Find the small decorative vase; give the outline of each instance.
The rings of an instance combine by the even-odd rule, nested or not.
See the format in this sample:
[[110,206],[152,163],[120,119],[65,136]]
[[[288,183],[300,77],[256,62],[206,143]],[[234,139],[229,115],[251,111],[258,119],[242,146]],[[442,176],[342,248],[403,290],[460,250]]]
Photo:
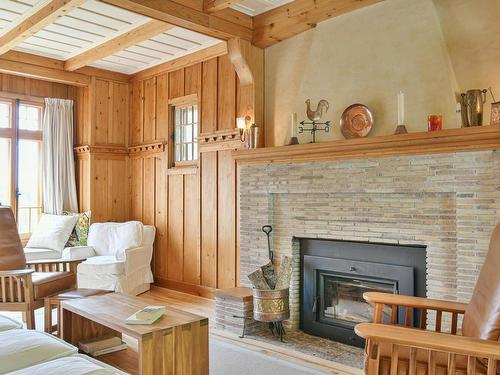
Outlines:
[[398,125],[395,130],[394,135],[405,134],[409,133],[408,132],[405,126],[406,125]]

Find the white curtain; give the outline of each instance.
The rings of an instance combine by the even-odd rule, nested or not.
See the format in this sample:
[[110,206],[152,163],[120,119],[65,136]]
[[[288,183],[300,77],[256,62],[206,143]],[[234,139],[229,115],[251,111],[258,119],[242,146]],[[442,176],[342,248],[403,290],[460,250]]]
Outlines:
[[78,212],[78,208],[75,177],[75,168],[73,152],[73,100],[46,98],[43,122],[43,203],[44,213],[55,214],[62,214],[64,209],[73,212]]

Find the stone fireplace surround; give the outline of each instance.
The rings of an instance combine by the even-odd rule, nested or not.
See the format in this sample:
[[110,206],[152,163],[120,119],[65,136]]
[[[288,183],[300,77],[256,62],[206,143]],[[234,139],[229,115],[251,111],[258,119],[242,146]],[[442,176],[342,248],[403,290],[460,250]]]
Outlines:
[[293,257],[293,272],[290,293],[291,316],[289,328],[298,329],[300,320],[300,248],[298,238],[318,238],[395,244],[423,245],[427,246],[427,297],[468,302],[487,250],[491,232],[500,218],[500,151],[481,151],[366,159],[266,164],[239,164],[240,222],[240,282],[242,286],[250,286],[247,275],[268,261],[266,237],[261,231],[262,225],[270,224],[274,227],[272,244],[276,260],[287,254]]

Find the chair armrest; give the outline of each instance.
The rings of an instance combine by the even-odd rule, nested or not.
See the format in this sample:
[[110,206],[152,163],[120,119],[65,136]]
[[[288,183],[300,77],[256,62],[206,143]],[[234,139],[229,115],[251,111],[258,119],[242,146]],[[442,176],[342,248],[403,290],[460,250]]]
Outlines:
[[139,247],[126,250],[121,256],[116,258],[125,261],[125,272],[128,274],[135,271],[140,268],[146,266],[150,266],[152,255],[152,249],[146,246],[144,247]]
[[451,352],[457,354],[482,358],[489,358],[500,359],[500,344],[496,341],[479,339],[461,336],[457,336],[405,327],[390,325],[367,323],[362,323],[355,326],[355,331],[357,335],[375,342],[383,342],[428,350],[443,352]]
[[22,269],[18,270],[14,270],[0,271],[0,277],[17,276],[23,276],[31,274],[36,271],[32,270],[34,269]]
[[403,306],[429,310],[435,310],[455,313],[464,314],[468,305],[465,303],[458,302],[439,300],[409,296],[395,294],[375,292],[367,292],[363,294],[365,301],[372,304],[379,304]]
[[76,273],[77,265],[84,260],[71,260],[55,259],[53,260],[45,260],[31,261],[27,262],[27,268],[31,268],[37,272],[55,272],[59,271]]
[[67,260],[84,260],[87,258],[91,257],[96,256],[96,254],[94,248],[90,246],[75,246],[73,247],[67,247],[63,250],[62,255],[62,259]]

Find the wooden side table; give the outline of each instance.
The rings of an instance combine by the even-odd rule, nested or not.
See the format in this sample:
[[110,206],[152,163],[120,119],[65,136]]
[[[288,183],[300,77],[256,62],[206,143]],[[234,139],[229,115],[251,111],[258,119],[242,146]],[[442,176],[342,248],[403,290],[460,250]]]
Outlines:
[[[60,331],[58,327],[61,327],[61,320],[62,318],[60,302],[65,300],[69,300],[83,298],[98,295],[100,295],[111,292],[106,290],[88,289],[72,289],[49,296],[44,298],[44,331],[48,333],[56,335],[56,331],[58,337],[61,337]],[[52,324],[52,311],[55,307],[57,310],[57,324],[55,325]]]

